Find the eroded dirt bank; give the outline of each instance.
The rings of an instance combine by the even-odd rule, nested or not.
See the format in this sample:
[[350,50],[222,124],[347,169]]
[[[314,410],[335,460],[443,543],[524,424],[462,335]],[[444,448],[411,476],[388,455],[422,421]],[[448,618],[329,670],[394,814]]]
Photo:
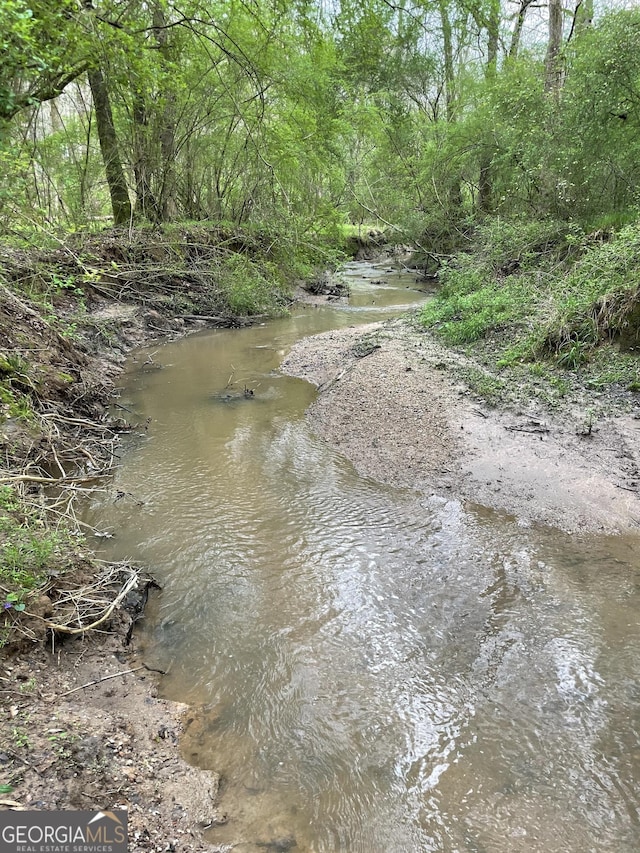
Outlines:
[[568,404],[553,412],[534,401],[517,408],[491,408],[473,395],[456,372],[467,358],[444,348],[403,320],[332,332],[299,341],[281,367],[287,373],[315,383],[321,392],[307,414],[314,429],[344,453],[362,474],[386,483],[448,494],[514,515],[523,524],[539,522],[570,532],[596,531],[613,533],[640,529],[639,465],[640,407],[629,403],[629,412],[608,415],[591,424],[588,404]]
[[[156,698],[157,674],[144,668],[144,653],[136,650],[136,632],[130,646],[124,646],[130,618],[119,608],[95,631],[65,640],[46,627],[49,622],[62,622],[57,603],[76,587],[78,597],[94,594],[83,590],[95,574],[90,555],[79,553],[66,566],[53,566],[44,596],[27,604],[24,614],[4,610],[3,623],[15,626],[6,646],[0,649],[0,786],[0,809],[64,809],[105,810],[128,809],[130,851],[211,850],[201,837],[202,829],[223,819],[216,810],[218,776],[190,766],[180,754],[181,735],[192,719],[188,707]],[[89,487],[110,488],[108,475],[120,433],[141,428],[127,411],[110,412],[109,399],[126,353],[135,346],[168,336],[185,334],[192,325],[144,307],[97,299],[85,317],[81,340],[72,345],[27,305],[4,300],[0,312],[4,344],[28,344],[31,372],[38,382],[40,407],[24,425],[9,416],[0,427],[0,438],[6,465],[0,472],[6,482],[18,482],[27,500],[36,503],[42,498],[40,475],[51,475],[53,488],[66,489]],[[83,472],[75,466],[84,452],[90,463]],[[35,351],[47,357],[34,359]]]
[[202,850],[211,849],[201,838],[203,829],[225,819],[215,810],[219,779],[216,774],[190,767],[180,756],[179,743],[182,733],[192,720],[188,706],[156,698],[156,675],[144,668],[144,655],[125,651],[116,634],[99,643],[94,640],[75,641],[53,653],[39,645],[28,654],[5,659],[0,667],[3,713],[0,728],[0,774],[14,786],[12,792],[0,796],[0,805],[6,808],[48,810],[83,810],[128,809],[129,849],[133,851]]

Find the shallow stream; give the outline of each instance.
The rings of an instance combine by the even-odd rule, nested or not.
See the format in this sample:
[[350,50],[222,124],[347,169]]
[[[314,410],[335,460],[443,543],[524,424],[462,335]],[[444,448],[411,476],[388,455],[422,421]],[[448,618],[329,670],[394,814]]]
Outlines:
[[363,264],[349,264],[345,272],[353,284],[350,305],[298,309],[291,318],[239,330],[212,330],[135,354],[121,399],[150,429],[127,448],[114,485],[122,493],[92,507],[92,521],[117,533],[105,547],[108,558],[129,557],[149,567],[164,587],[147,619],[147,660],[170,671],[161,684],[164,696],[202,707],[184,748],[192,762],[223,774],[222,804],[230,822],[208,830],[208,839],[225,851],[283,850],[356,853],[412,853],[416,851],[507,853],[612,851],[624,853],[640,850],[640,570],[635,539],[571,537],[444,497],[394,489],[360,478],[349,463],[309,431],[303,414],[317,392],[308,383],[280,375],[276,367],[293,342],[304,335],[390,316],[422,298],[412,275]]

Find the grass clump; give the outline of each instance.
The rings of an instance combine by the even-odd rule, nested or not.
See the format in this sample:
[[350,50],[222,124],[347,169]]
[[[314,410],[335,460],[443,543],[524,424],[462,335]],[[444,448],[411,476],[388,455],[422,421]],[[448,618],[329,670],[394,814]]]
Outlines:
[[30,597],[42,593],[52,573],[62,571],[68,563],[71,546],[70,536],[67,532],[50,529],[46,522],[44,511],[28,505],[10,485],[0,485],[0,612],[3,616],[5,629],[9,626],[14,616],[24,610]]
[[29,374],[29,363],[18,354],[12,352],[0,353],[0,424],[9,417],[22,418],[28,421],[33,415],[28,394],[30,390],[34,389],[34,384]]

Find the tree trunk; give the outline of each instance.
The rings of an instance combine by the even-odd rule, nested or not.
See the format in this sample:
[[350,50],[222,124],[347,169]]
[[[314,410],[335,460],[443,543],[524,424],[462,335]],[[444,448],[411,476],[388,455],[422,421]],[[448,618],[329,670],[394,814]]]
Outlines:
[[118,226],[129,224],[132,212],[128,189],[118,149],[117,139],[107,84],[101,69],[98,67],[88,70],[88,78],[91,91],[101,152],[105,168],[107,182],[110,193],[114,222]]
[[455,117],[455,88],[452,33],[452,28],[446,4],[446,0],[439,0],[439,9],[443,36],[445,83],[445,91],[446,117],[448,122],[452,122]]
[[[162,167],[162,179],[158,202],[158,213],[162,221],[169,221],[177,216],[177,180],[175,164],[176,152],[175,106],[176,102],[175,92],[169,89],[165,92],[165,103],[161,119],[161,126],[159,136]],[[154,35],[162,61],[167,80],[171,78],[171,67],[172,51],[168,39],[168,32],[165,14],[160,4],[156,3],[154,7],[153,16]]]
[[[478,189],[478,207],[483,212],[490,212],[492,208],[493,184],[493,170],[492,161],[494,150],[491,144],[485,143],[481,152]],[[487,44],[487,62],[485,75],[488,81],[495,79],[497,70],[500,22],[500,0],[492,0],[487,28],[488,37]]]
[[532,4],[533,0],[521,0],[521,2],[512,36],[509,52],[509,57],[514,58],[517,56],[519,48],[521,35],[524,23],[527,8]]
[[563,25],[561,0],[549,0],[549,34],[547,51],[545,61],[545,90],[557,97],[562,86],[563,73],[561,56],[562,40],[562,29]]
[[143,96],[136,92],[133,96],[133,107],[132,111],[133,123],[133,167],[136,189],[136,209],[142,216],[150,221],[157,221],[158,217],[157,205],[150,182],[149,145],[149,125],[146,107]]

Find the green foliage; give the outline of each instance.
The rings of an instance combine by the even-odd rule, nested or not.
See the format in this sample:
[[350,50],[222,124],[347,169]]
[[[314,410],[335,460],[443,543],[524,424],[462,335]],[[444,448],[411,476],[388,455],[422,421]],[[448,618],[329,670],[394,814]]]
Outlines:
[[77,5],[70,0],[58,0],[54,3],[43,0],[0,0],[0,51],[2,62],[0,69],[0,120],[7,120],[20,110],[50,97],[58,91],[78,67],[79,49],[82,33],[77,23]]
[[269,275],[270,271],[242,254],[235,253],[226,257],[221,264],[219,283],[230,313],[237,316],[244,316],[260,314],[273,309],[273,292],[274,286],[273,275]]
[[589,351],[602,340],[620,336],[640,339],[640,223],[624,228],[609,241],[588,247],[583,256],[561,280],[561,286],[554,289],[546,338],[547,347],[559,354],[559,359],[569,366],[575,366],[585,360]]
[[[604,347],[605,356],[600,357],[600,348],[612,341],[631,352],[640,351],[640,223],[625,228],[604,242],[601,235],[585,236],[574,228],[563,228],[551,223],[500,223],[494,222],[477,230],[475,251],[460,256],[440,273],[442,286],[436,298],[421,310],[421,322],[453,345],[479,342],[497,368],[513,367],[521,363],[549,357],[565,371],[585,371],[595,383],[615,382],[630,387],[636,382],[639,366],[635,355],[616,357],[621,366],[618,374],[611,366],[611,347]],[[551,382],[556,394],[564,394],[567,386],[559,379]]]
[[[444,265],[439,274],[441,285],[438,297],[423,308],[420,317],[425,326],[436,328],[449,343],[456,344],[471,343],[501,330],[516,325],[529,334],[528,320],[539,293],[535,278],[544,267],[558,262],[558,257],[569,250],[568,233],[572,230],[555,222],[539,221],[526,222],[493,220],[477,229],[469,252],[458,254],[453,262]],[[528,345],[523,341],[523,353]]]
[[[206,0],[159,0],[151,4],[95,0],[95,12],[71,2],[0,0],[3,66],[0,76],[0,114],[14,115],[0,147],[0,226],[14,230],[95,227],[109,211],[104,169],[87,91],[78,88],[52,110],[38,103],[87,63],[101,67],[112,102],[118,145],[138,221],[206,220],[285,233],[296,247],[329,235],[338,243],[341,224],[371,221],[441,257],[460,250],[477,223],[500,217],[488,242],[496,257],[484,258],[486,268],[506,277],[528,269],[563,228],[580,240],[580,227],[617,227],[634,219],[640,179],[640,10],[612,12],[577,32],[564,51],[564,86],[555,99],[544,89],[544,45],[532,42],[495,62],[481,54],[496,31],[497,3],[465,4],[456,0],[401,9],[382,0],[346,0],[333,10],[309,2],[233,4],[227,8]],[[487,293],[459,306],[461,313],[479,311],[459,340],[470,340],[499,326],[513,294]],[[246,268],[244,290],[233,297],[242,312],[263,303],[261,278],[271,280],[269,271]],[[466,282],[450,280],[457,291],[479,291],[473,272],[457,262]],[[224,288],[237,271],[224,269]]]
[[0,422],[4,421],[6,417],[20,418],[26,420],[30,420],[33,414],[28,393],[34,386],[29,374],[29,366],[28,361],[18,354],[10,351],[5,353],[0,352]]
[[571,72],[568,76],[562,99],[562,146],[558,156],[559,166],[571,191],[574,214],[584,217],[615,213],[623,214],[638,203],[637,190],[640,168],[640,8],[608,13],[593,29],[585,31],[576,42],[571,55]]
[[0,486],[0,600],[0,606],[6,611],[23,612],[28,597],[46,583],[49,571],[63,567],[66,563],[69,544],[69,538],[63,534],[49,529],[42,511],[26,505],[10,486]]

